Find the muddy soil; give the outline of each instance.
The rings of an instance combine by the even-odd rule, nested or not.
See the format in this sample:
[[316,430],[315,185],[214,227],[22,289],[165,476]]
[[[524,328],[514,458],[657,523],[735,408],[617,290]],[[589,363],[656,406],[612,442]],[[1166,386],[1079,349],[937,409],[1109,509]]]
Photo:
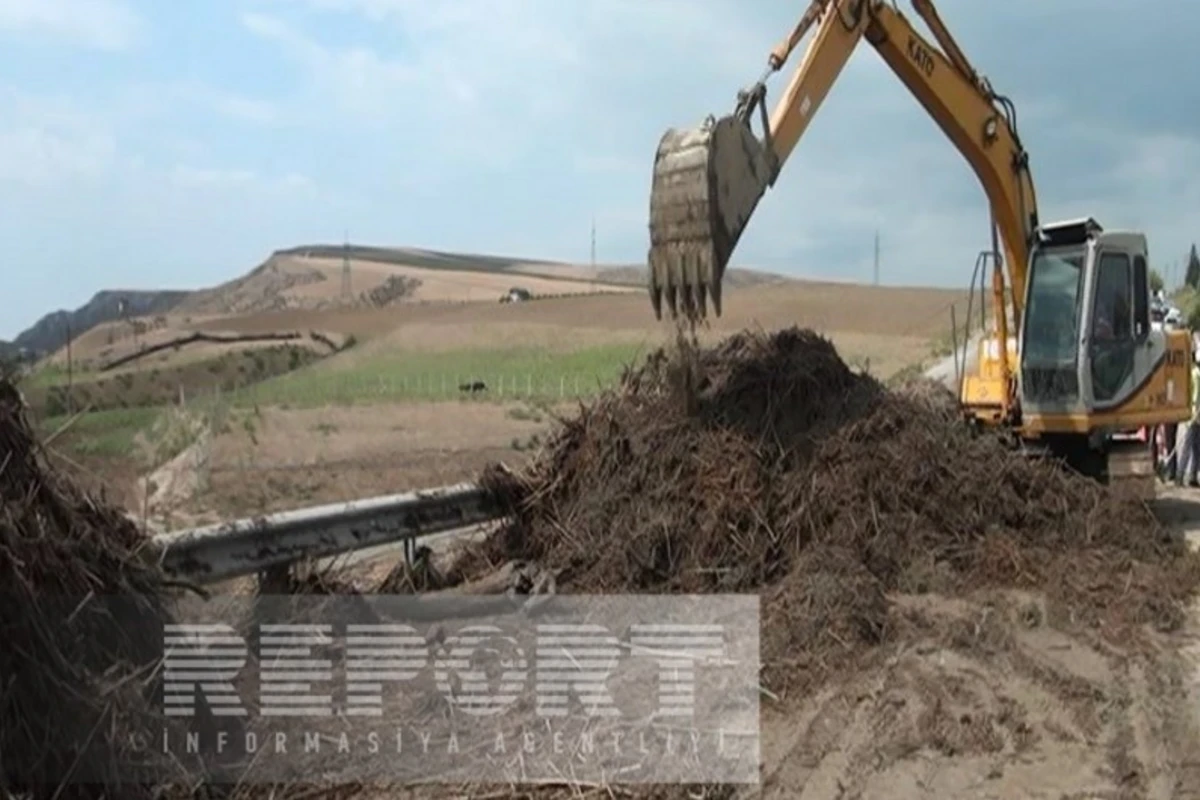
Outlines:
[[[933,595],[889,597],[894,617],[904,626],[900,644],[875,654],[874,663],[845,684],[831,684],[814,696],[764,702],[762,788],[744,797],[927,800],[944,798],[1200,798],[1200,740],[1197,736],[1200,702],[1200,604],[1194,605],[1182,630],[1169,634],[1144,633],[1142,640],[1122,646],[1076,631],[1068,632],[1049,615],[1044,600],[1036,593],[1007,591],[953,599]],[[1156,514],[1173,530],[1200,546],[1200,493],[1165,490],[1156,505]]]
[[1179,657],[1166,637],[1141,648],[1122,649],[1071,636],[1047,624],[1044,604],[1035,595],[999,593],[970,600],[904,596],[891,598],[896,614],[910,630],[902,645],[877,654],[875,664],[847,683],[830,685],[815,696],[766,705],[763,715],[764,756],[761,797],[919,799],[948,798],[1177,798],[1200,789],[1200,772],[1193,764],[1198,753],[1188,692],[1194,668]]
[[[1126,647],[1104,642],[1101,637],[1062,630],[1038,592],[989,591],[964,599],[935,595],[891,595],[888,600],[899,643],[879,650],[848,679],[829,681],[815,693],[762,698],[760,786],[754,787],[560,787],[524,792],[491,787],[360,788],[352,796],[360,798],[408,798],[426,800],[473,797],[590,798],[799,798],[803,800],[971,800],[1068,800],[1200,798],[1200,742],[1196,726],[1200,687],[1200,605],[1181,632],[1148,635]],[[1190,515],[1185,523],[1200,539],[1200,502],[1173,507]]]

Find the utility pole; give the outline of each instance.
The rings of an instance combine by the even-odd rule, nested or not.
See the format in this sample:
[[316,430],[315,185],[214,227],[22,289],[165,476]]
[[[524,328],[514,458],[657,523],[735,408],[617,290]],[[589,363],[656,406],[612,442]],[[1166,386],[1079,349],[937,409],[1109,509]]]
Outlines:
[[874,243],[873,280],[873,285],[878,286],[880,282],[880,236],[878,230],[875,232]]
[[343,260],[341,278],[341,293],[344,300],[348,300],[351,293],[351,278],[350,255],[350,248],[348,238],[348,230],[344,230]]
[[65,322],[66,334],[67,378],[67,392],[66,405],[68,414],[74,414],[73,397],[73,368],[72,345],[72,334],[70,318],[68,317]]
[[596,227],[595,218],[594,215],[592,219],[591,230],[590,257],[591,267],[594,269],[596,265]]

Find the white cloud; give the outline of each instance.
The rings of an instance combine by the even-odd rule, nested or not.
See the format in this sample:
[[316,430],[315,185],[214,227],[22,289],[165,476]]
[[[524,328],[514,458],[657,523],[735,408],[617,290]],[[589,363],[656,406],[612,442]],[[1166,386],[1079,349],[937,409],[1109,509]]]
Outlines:
[[198,99],[223,116],[241,121],[259,124],[269,124],[278,121],[278,111],[271,103],[230,92],[203,86],[196,86],[189,89]]
[[244,186],[254,181],[256,177],[255,173],[249,170],[233,169],[200,168],[187,165],[178,165],[171,171],[170,178],[174,185],[184,188],[225,188],[233,186]]
[[7,182],[42,188],[82,178],[95,178],[104,174],[115,160],[115,145],[112,139],[102,134],[81,134],[28,127],[0,131],[0,184]]
[[29,188],[49,188],[66,185],[80,179],[95,179],[105,174],[117,160],[117,148],[114,133],[99,121],[76,110],[69,102],[59,98],[35,96],[9,89],[0,89],[0,104],[8,109],[5,122],[0,123],[0,183],[14,183]]
[[242,168],[199,167],[191,164],[177,164],[169,172],[169,180],[172,185],[183,190],[196,190],[212,192],[236,191],[242,194],[286,194],[298,197],[316,197],[318,187],[309,177],[293,172],[280,175],[269,175]]
[[[747,79],[760,71],[773,37],[743,23],[741,14],[726,15],[732,0],[721,0],[711,9],[678,0],[580,0],[571,4],[550,0],[463,0],[451,3],[421,3],[404,0],[248,0],[253,10],[242,14],[242,26],[302,66],[309,78],[308,92],[294,99],[291,117],[301,118],[307,109],[309,126],[366,125],[396,132],[418,154],[397,179],[408,185],[449,179],[445,157],[460,168],[495,174],[538,159],[559,159],[567,170],[576,163],[585,171],[606,153],[617,153],[642,133],[632,125],[644,125],[647,102],[662,105],[662,120],[681,117],[671,109],[688,109],[684,121],[704,116],[684,95],[667,91],[656,101],[650,92],[661,87],[676,63],[696,95],[731,108],[738,86],[727,80],[730,69]],[[323,32],[324,13],[355,14],[365,28],[357,40],[343,33],[336,40]],[[643,61],[648,51],[654,51],[652,66]],[[626,51],[636,51],[639,58],[624,58]],[[325,108],[350,116],[335,118]]]
[[144,31],[144,21],[128,6],[119,0],[0,0],[0,31],[24,35],[42,35],[89,48],[112,51],[124,50],[138,40]]
[[325,46],[277,17],[249,11],[241,16],[242,25],[253,34],[276,44],[291,58],[299,63],[316,83],[321,94],[341,109],[366,117],[393,116],[401,100],[397,90],[421,77],[410,65],[384,58],[369,48],[361,47],[334,48]]

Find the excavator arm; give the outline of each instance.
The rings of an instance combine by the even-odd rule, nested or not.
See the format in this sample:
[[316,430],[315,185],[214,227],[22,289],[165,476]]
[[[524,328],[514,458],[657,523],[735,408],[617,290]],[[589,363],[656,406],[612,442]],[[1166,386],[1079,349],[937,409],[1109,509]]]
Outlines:
[[[656,156],[650,211],[649,292],[656,315],[661,318],[664,297],[673,317],[682,309],[691,320],[705,316],[708,297],[720,316],[722,278],[727,263],[761,197],[777,177],[859,42],[866,38],[969,163],[985,190],[1009,278],[1006,292],[1003,269],[992,271],[996,310],[1011,307],[1015,324],[1021,324],[1029,252],[1038,226],[1036,198],[1026,155],[1017,133],[1015,112],[1009,100],[995,94],[968,62],[929,0],[913,0],[913,5],[939,43],[940,49],[918,33],[902,13],[882,0],[813,0],[792,33],[771,52],[764,78],[740,93],[735,113],[719,120],[710,118],[696,131],[669,130],[662,138]],[[765,107],[765,80],[783,66],[809,30],[816,28],[802,59],[768,119]],[[1007,341],[1007,321],[1003,313],[997,314],[998,341]],[[756,114],[761,118],[763,134],[757,137],[750,126]]]

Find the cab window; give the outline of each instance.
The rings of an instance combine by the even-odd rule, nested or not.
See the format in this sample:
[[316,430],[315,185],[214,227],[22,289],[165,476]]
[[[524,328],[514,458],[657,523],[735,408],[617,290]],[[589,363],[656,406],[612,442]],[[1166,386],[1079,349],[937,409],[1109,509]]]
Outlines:
[[1133,308],[1134,336],[1139,339],[1144,337],[1150,332],[1151,313],[1149,305],[1148,268],[1146,260],[1141,254],[1135,256],[1133,264]]
[[1133,332],[1133,272],[1128,254],[1102,252],[1099,257],[1096,275],[1092,342],[1090,349],[1093,399],[1098,403],[1106,404],[1119,401],[1122,389],[1133,375],[1135,343]]
[[1097,269],[1093,327],[1093,337],[1100,341],[1117,341],[1133,338],[1133,277],[1129,256],[1123,253],[1102,253]]

